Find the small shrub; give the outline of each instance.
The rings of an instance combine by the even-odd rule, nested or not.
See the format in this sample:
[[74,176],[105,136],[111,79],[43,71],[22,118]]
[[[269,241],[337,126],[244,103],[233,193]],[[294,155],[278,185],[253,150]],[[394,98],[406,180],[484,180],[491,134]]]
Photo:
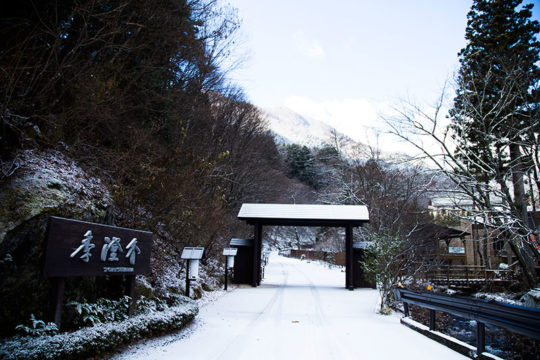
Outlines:
[[135,315],[156,311],[163,311],[169,307],[166,300],[159,298],[149,299],[143,296],[136,300],[135,311]]
[[66,304],[67,306],[72,307],[75,311],[77,315],[72,318],[72,322],[75,327],[80,328],[86,326],[93,326],[97,324],[113,321],[123,320],[127,319],[127,310],[129,306],[130,298],[131,297],[125,296],[118,300],[114,300],[102,298],[95,303],[91,303],[72,301]]
[[27,326],[22,324],[17,325],[15,329],[17,334],[25,336],[37,337],[47,335],[54,335],[58,333],[58,329],[55,323],[52,322],[46,323],[42,320],[36,319],[33,313],[32,315],[31,313],[30,320],[31,325]]
[[161,312],[149,311],[145,314],[138,315],[122,321],[115,321],[81,329],[73,332],[54,335],[46,335],[38,337],[22,336],[0,340],[0,358],[13,360],[72,359],[78,359],[92,357],[117,349],[120,345],[127,344],[140,339],[179,329],[183,327],[193,319],[198,313],[198,307],[193,301],[182,305],[166,309]]

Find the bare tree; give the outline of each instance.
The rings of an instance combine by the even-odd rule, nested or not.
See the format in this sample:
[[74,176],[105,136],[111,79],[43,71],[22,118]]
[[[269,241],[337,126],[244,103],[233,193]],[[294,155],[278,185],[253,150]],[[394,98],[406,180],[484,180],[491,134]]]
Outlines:
[[375,232],[389,229],[397,233],[406,233],[421,219],[426,216],[427,194],[436,180],[432,172],[419,166],[392,164],[382,160],[370,159],[366,161],[345,159],[335,164],[327,174],[331,179],[319,194],[320,200],[325,203],[358,204],[368,205],[370,213],[370,220],[369,229]]
[[[535,154],[538,148],[538,136],[528,137],[528,142],[524,142],[515,137],[506,137],[504,142],[494,138],[499,132],[494,129],[501,124],[494,122],[485,122],[492,125],[485,128],[480,135],[495,144],[487,148],[488,152],[480,153],[468,150],[462,143],[468,139],[461,136],[456,128],[451,126],[448,117],[443,116],[446,91],[446,86],[435,105],[428,109],[409,102],[403,102],[400,107],[396,107],[394,115],[383,117],[393,134],[415,146],[421,157],[451,180],[457,186],[454,192],[457,197],[467,197],[475,205],[462,208],[462,216],[473,223],[481,223],[493,233],[506,234],[508,242],[518,259],[529,286],[534,286],[537,282],[535,271],[536,251],[529,240],[533,231],[527,224],[526,206],[523,208],[524,195],[518,188],[523,188],[523,174],[538,174],[538,164],[533,160],[526,161],[522,154],[517,157],[520,161],[510,161],[509,166],[502,166],[508,163],[508,159],[516,159],[516,154],[509,156],[513,152]],[[503,89],[500,93],[499,101],[481,102],[469,102],[470,110],[488,114],[492,118],[498,118],[502,102],[513,101],[507,98],[509,93]],[[533,120],[530,127],[523,127],[522,131],[537,131]],[[490,108],[480,111],[479,106],[486,106],[492,104]],[[513,86],[510,77],[505,86]]]

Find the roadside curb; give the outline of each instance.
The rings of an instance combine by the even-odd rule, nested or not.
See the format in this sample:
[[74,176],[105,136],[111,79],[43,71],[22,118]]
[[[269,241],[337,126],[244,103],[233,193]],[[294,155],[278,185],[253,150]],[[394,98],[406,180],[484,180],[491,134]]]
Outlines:
[[430,328],[407,317],[403,317],[400,319],[400,323],[442,344],[455,351],[472,359],[489,360],[504,360],[494,355],[486,352],[477,355],[476,347],[475,347],[450,336],[437,331],[432,331],[428,329]]

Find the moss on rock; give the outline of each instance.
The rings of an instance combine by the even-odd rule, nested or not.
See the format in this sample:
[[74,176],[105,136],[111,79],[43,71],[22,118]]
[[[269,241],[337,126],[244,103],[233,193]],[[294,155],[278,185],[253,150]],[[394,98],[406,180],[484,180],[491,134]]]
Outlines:
[[112,206],[112,199],[107,189],[100,180],[89,175],[72,161],[61,153],[56,151],[40,152],[36,150],[26,150],[18,153],[16,157],[18,168],[16,172],[0,185],[0,201],[3,205],[0,209],[0,281],[0,316],[3,320],[0,324],[0,335],[10,335],[17,324],[22,323],[33,313],[39,318],[48,318],[51,294],[50,282],[43,278],[43,272],[46,230],[49,216],[58,216],[96,222],[101,222],[107,214],[107,209]]

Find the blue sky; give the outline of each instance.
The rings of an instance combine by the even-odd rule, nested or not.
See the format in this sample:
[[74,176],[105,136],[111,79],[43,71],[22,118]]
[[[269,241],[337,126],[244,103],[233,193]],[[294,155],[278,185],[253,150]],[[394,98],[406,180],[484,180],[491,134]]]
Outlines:
[[[438,97],[445,81],[452,78],[459,65],[457,55],[458,51],[465,46],[466,15],[472,4],[472,0],[338,0],[333,2],[316,0],[229,0],[230,4],[237,8],[242,22],[242,49],[249,54],[242,67],[231,75],[242,86],[251,102],[262,107],[288,106],[299,113],[325,121],[358,140],[365,138],[365,128],[376,126],[380,122],[377,113],[400,99],[411,98],[420,103],[431,103]],[[535,8],[535,19],[539,18],[539,3]]]

